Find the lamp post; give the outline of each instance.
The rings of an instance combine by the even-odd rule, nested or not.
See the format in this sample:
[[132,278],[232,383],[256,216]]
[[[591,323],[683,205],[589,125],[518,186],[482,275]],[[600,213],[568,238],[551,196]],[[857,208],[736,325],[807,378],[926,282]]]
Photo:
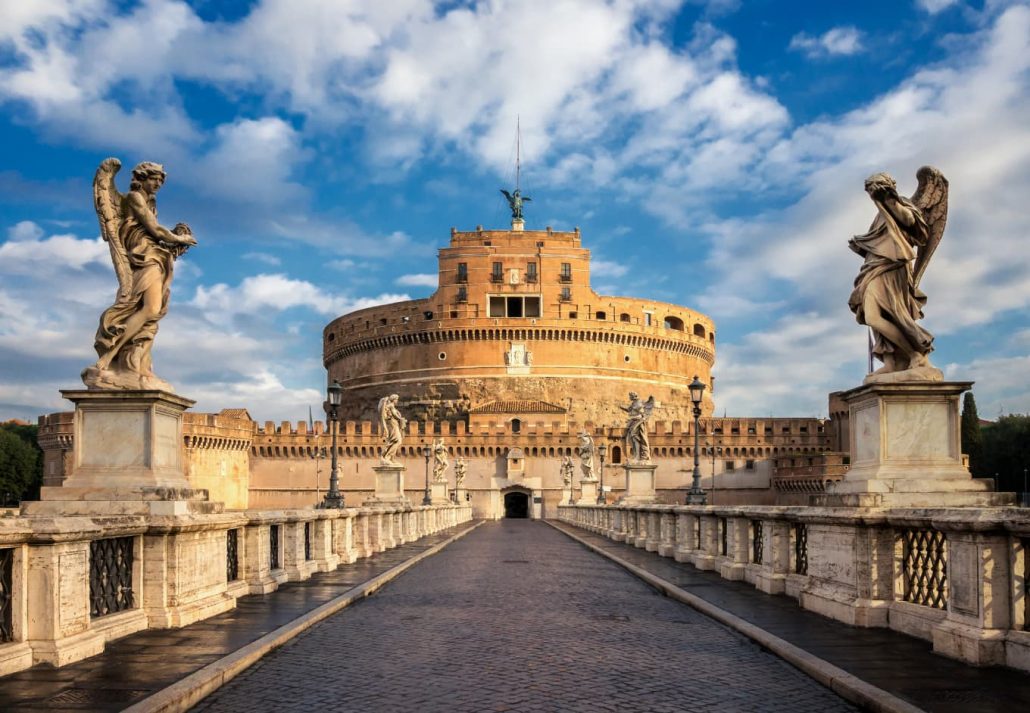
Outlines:
[[425,461],[425,490],[423,500],[423,505],[432,505],[432,500],[429,479],[429,460],[433,450],[427,445],[423,445],[422,451]]
[[338,509],[345,507],[344,498],[339,489],[339,467],[337,454],[338,408],[342,402],[342,388],[337,380],[327,387],[327,415],[330,423],[331,437],[331,470],[329,488],[321,505],[324,508]]
[[599,457],[601,466],[600,471],[600,480],[597,499],[597,504],[601,505],[605,504],[604,486],[605,464],[607,449],[607,444],[603,443],[598,446],[597,450]]
[[686,504],[702,505],[706,504],[707,497],[700,484],[701,474],[699,464],[699,418],[701,414],[701,403],[705,386],[695,375],[692,382],[688,386],[693,407],[694,425],[694,447],[693,451],[694,461],[692,476],[692,484],[686,498]]

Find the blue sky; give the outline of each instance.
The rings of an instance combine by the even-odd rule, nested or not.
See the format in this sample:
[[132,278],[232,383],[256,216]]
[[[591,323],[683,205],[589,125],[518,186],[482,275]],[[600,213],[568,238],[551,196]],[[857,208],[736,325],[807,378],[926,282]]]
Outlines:
[[431,293],[436,249],[447,244],[450,227],[505,226],[507,209],[497,189],[513,183],[516,116],[521,120],[528,227],[580,228],[594,255],[594,288],[603,293],[646,297],[689,305],[714,317],[719,333],[716,405],[731,415],[824,415],[828,391],[856,386],[864,375],[866,336],[845,305],[860,260],[846,248],[848,237],[865,231],[875,211],[862,189],[865,176],[886,169],[909,194],[921,164],[937,165],[952,182],[948,231],[922,285],[929,296],[925,325],[938,336],[933,361],[952,379],[975,380],[981,416],[1030,411],[1030,217],[1030,7],[1025,3],[934,0],[853,3],[549,0],[432,3],[424,0],[265,0],[249,3],[77,0],[0,1],[0,420],[67,408],[56,390],[78,386],[78,372],[92,361],[92,333],[116,283],[91,205],[92,172],[105,156],[164,162],[170,178],[158,199],[163,223],[189,222],[200,244],[178,263],[171,307],[155,346],[155,371],[205,410],[244,406],[259,420],[298,420],[321,401],[320,328],[331,318],[358,307]]

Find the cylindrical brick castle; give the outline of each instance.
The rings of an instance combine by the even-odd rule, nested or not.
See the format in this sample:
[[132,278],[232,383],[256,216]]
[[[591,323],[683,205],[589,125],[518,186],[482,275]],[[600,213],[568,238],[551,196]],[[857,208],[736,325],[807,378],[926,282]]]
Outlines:
[[570,420],[600,424],[621,424],[630,390],[656,400],[655,420],[688,422],[692,417],[688,385],[696,374],[706,385],[704,415],[713,411],[711,370],[715,356],[715,325],[707,316],[681,306],[640,299],[597,295],[590,286],[590,251],[581,246],[580,232],[501,230],[452,231],[450,246],[439,251],[439,287],[431,297],[369,308],[336,318],[323,329],[323,359],[330,380],[338,380],[345,389],[343,419],[373,421],[379,397],[399,393],[402,412],[410,419],[448,420],[464,417],[473,409],[496,414],[509,421],[551,414],[541,420]]

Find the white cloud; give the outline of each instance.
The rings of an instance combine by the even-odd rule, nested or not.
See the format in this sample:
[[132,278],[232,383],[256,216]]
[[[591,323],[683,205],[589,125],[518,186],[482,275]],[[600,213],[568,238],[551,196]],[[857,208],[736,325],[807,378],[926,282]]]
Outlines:
[[916,0],[916,4],[927,13],[932,14],[936,14],[948,8],[958,4],[959,0]]
[[439,276],[436,274],[407,274],[399,277],[395,280],[395,284],[402,286],[438,288]]
[[966,380],[975,381],[974,392],[980,418],[995,419],[999,414],[1022,413],[1030,414],[1030,355],[1019,356],[975,359],[968,363],[951,363],[944,366],[945,378],[951,380]]
[[847,56],[856,54],[864,49],[862,41],[862,33],[856,28],[852,26],[832,28],[818,37],[814,37],[802,32],[793,36],[788,49],[801,51],[810,58],[817,58],[831,56]]
[[8,229],[8,240],[12,242],[23,241],[38,241],[44,234],[43,229],[33,221],[26,220],[18,223]]
[[591,275],[594,277],[609,277],[616,278],[621,277],[628,273],[629,267],[623,263],[612,261],[593,259],[591,262]]

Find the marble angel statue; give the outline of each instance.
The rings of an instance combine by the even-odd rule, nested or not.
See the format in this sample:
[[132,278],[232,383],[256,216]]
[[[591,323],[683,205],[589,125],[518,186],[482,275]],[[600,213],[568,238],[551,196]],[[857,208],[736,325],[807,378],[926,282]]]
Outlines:
[[582,472],[581,482],[592,482],[596,480],[593,470],[594,466],[594,443],[592,438],[587,432],[580,432],[579,437],[580,441],[577,447],[577,454],[580,459],[581,470]]
[[626,449],[632,462],[650,462],[650,448],[647,424],[655,407],[655,401],[653,395],[646,401],[642,401],[635,392],[629,392],[630,405],[618,407],[627,413],[627,419],[625,435]]
[[399,398],[397,394],[392,394],[380,399],[377,410],[379,418],[380,433],[384,443],[384,448],[381,458],[381,463],[385,465],[397,465],[394,458],[402,442],[404,429],[408,422],[400,413],[396,405]]
[[433,480],[438,483],[443,483],[447,482],[447,477],[446,472],[449,465],[448,453],[442,439],[437,438],[434,442],[432,449],[434,459],[433,470]]
[[123,195],[116,188],[115,177],[121,166],[119,159],[109,158],[101,163],[94,177],[94,200],[103,239],[108,243],[118,282],[118,289],[114,303],[101,314],[94,345],[99,358],[96,363],[82,371],[82,380],[89,389],[155,389],[172,392],[172,387],[153,373],[151,352],[159,321],[167,313],[174,261],[196,243],[189,226],[181,222],[170,230],[159,223],[157,217],[156,195],[167,177],[160,163],[142,162],[133,169],[129,192]]
[[918,188],[911,198],[899,196],[894,178],[885,173],[876,174],[865,180],[865,189],[877,208],[877,214],[868,232],[849,240],[849,247],[864,259],[849,300],[849,305],[859,323],[870,327],[873,337],[872,354],[884,364],[865,381],[941,380],[942,373],[930,364],[928,356],[933,349],[933,336],[917,322],[922,318],[926,296],[919,288],[925,270],[944,233],[948,207],[948,181],[936,168],[925,166],[917,171]]

